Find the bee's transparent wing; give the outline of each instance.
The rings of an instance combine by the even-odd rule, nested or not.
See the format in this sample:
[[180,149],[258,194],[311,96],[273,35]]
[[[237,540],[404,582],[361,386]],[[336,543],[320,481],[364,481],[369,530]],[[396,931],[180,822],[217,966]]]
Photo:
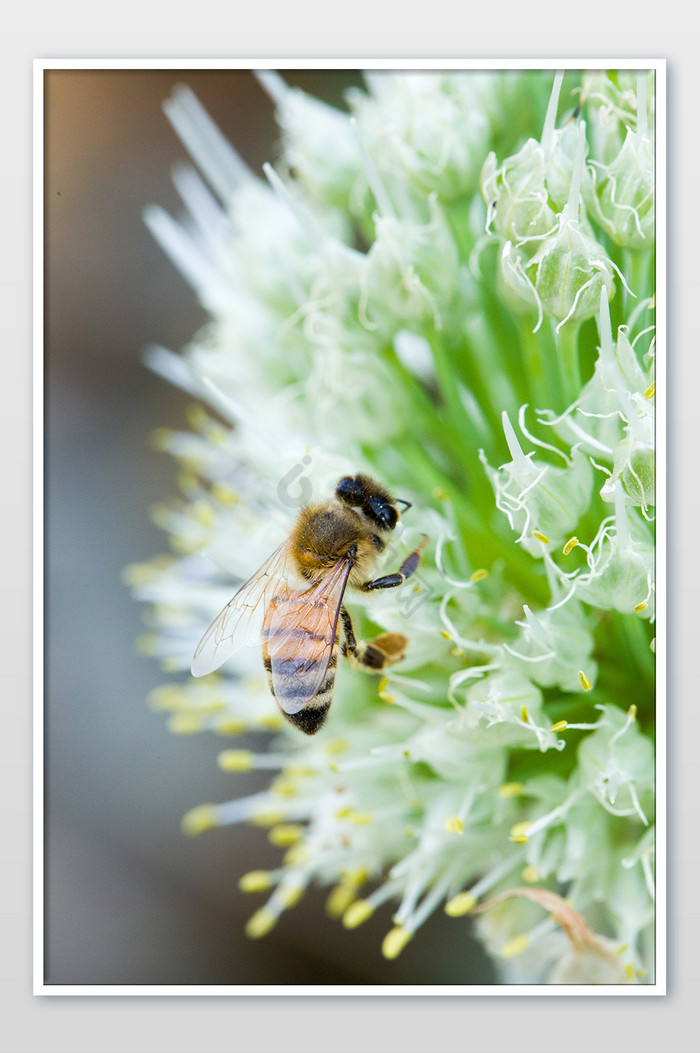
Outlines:
[[259,569],[237,592],[208,628],[196,648],[191,665],[192,676],[201,677],[217,669],[228,658],[244,645],[259,644],[265,613],[279,587],[286,584],[290,546],[290,542],[286,539]]
[[267,649],[271,662],[272,684],[276,700],[284,712],[290,714],[297,713],[318,694],[326,678],[334,648],[340,610],[349,575],[353,562],[344,558],[319,583],[302,592],[287,589],[286,594],[281,593],[267,613],[263,631],[263,654]]

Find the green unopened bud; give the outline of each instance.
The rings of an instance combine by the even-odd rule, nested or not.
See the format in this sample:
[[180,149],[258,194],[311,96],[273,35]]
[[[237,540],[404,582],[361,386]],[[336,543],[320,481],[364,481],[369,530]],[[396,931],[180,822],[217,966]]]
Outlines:
[[604,250],[595,240],[586,221],[579,221],[580,193],[585,151],[585,126],[582,121],[577,130],[576,150],[572,166],[567,203],[556,219],[555,229],[540,240],[538,250],[527,260],[527,249],[518,246],[503,252],[501,259],[501,277],[504,284],[529,307],[536,307],[539,315],[536,329],[540,326],[543,312],[559,322],[558,329],[569,320],[582,321],[594,315],[599,309],[601,288],[610,299],[613,289],[613,267]]
[[556,227],[556,217],[548,202],[548,195],[545,179],[547,163],[545,153],[541,145],[534,139],[528,139],[518,153],[507,159],[499,168],[494,153],[489,154],[484,164],[481,177],[481,193],[487,205],[487,230],[492,230],[500,236],[520,248],[530,243],[533,249],[539,244],[539,240]]
[[599,493],[604,501],[615,501],[615,484],[619,481],[628,503],[646,511],[648,507],[655,505],[655,448],[653,443],[638,442],[633,435],[629,435],[614,448],[614,463],[613,472]]
[[610,299],[613,289],[613,268],[602,247],[584,229],[582,224],[568,218],[565,211],[557,233],[546,239],[527,266],[544,312],[560,322],[558,328],[569,320],[584,321],[598,311],[601,289],[605,289]]
[[620,152],[629,130],[637,131],[641,136],[653,125],[654,71],[638,71],[629,70],[613,71],[599,70],[587,72],[583,77],[581,99],[585,105],[590,128],[590,137],[593,156],[604,165],[612,163]]
[[629,130],[620,151],[611,163],[606,166],[592,161],[588,168],[588,177],[584,182],[584,195],[591,217],[613,240],[617,245],[628,248],[643,248],[653,244],[655,225],[654,190],[654,160],[651,140]]

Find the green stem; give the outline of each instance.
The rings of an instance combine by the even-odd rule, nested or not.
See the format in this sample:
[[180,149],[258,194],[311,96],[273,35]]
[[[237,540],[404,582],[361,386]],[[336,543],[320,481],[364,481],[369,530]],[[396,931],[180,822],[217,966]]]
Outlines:
[[549,331],[544,326],[538,333],[534,333],[529,325],[522,325],[519,334],[525,367],[529,379],[534,408],[539,409],[551,408],[559,405],[563,400],[558,371],[552,368],[552,360],[553,356]]
[[579,356],[579,339],[580,323],[570,320],[561,327],[557,333],[555,330],[555,341],[558,358],[561,384],[564,403],[563,409],[574,401],[580,394],[582,385]]

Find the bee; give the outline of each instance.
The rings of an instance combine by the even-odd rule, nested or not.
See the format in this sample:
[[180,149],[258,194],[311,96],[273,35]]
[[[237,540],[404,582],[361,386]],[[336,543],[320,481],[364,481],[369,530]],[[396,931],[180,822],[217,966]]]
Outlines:
[[302,507],[290,535],[238,591],[209,627],[196,648],[191,668],[195,678],[214,671],[245,644],[260,644],[268,686],[285,718],[308,735],[318,732],[332,703],[341,626],[345,637],[340,652],[355,666],[376,674],[403,658],[409,641],[402,633],[382,633],[372,642],[358,643],[343,600],[347,586],[366,592],[399,586],[415,572],[428,538],[424,535],[418,547],[408,555],[397,571],[371,579],[371,570],[400,519],[398,505],[410,508],[410,502],[392,497],[385,488],[364,473],[340,478],[332,499]]

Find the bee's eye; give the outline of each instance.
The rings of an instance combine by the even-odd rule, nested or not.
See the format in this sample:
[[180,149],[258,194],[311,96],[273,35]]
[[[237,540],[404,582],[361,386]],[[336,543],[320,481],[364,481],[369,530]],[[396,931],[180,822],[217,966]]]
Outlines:
[[398,514],[395,508],[381,499],[371,498],[368,503],[372,514],[378,523],[386,529],[394,529],[398,520]]

